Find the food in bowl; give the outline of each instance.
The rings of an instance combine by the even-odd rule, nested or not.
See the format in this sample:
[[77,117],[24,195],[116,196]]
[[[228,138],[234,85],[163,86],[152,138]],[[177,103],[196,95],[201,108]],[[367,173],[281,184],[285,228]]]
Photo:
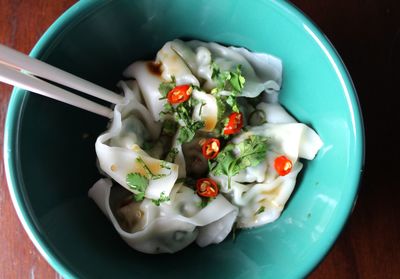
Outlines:
[[194,241],[202,247],[223,241],[234,228],[251,228],[275,221],[280,215],[294,188],[297,176],[303,167],[300,158],[312,160],[323,144],[316,132],[305,124],[299,123],[279,104],[278,96],[282,81],[282,63],[280,59],[264,53],[253,53],[243,48],[227,47],[214,43],[174,40],[165,44],[158,52],[155,61],[136,61],[125,70],[124,76],[133,80],[119,82],[126,101],[115,106],[113,119],[108,130],[98,137],[95,145],[100,169],[109,178],[101,178],[89,191],[89,195],[111,221],[120,236],[133,248],[144,253],[174,253],[184,248]]

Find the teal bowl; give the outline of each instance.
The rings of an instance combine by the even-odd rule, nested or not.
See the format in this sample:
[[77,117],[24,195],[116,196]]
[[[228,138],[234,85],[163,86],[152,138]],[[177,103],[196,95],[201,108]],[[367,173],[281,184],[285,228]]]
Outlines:
[[281,217],[275,222],[255,229],[240,231],[235,240],[227,239],[221,244],[200,248],[193,245],[173,255],[146,255],[131,249],[119,237],[111,224],[87,195],[88,190],[100,176],[96,166],[94,146],[95,139],[106,127],[106,119],[49,99],[17,89],[13,92],[8,111],[5,132],[5,160],[9,189],[19,217],[34,244],[46,259],[63,277],[70,278],[237,278],[297,278],[306,276],[317,266],[337,239],[354,205],[363,164],[364,145],[362,119],[356,93],[346,68],[333,47],[317,27],[295,7],[285,1],[236,1],[121,0],[117,1],[80,1],[57,20],[36,45],[31,55],[107,88],[114,89],[125,68],[135,60],[151,58],[166,41],[176,38],[192,38],[245,47],[253,51],[269,53],[282,58],[284,66],[281,102],[299,121],[310,124],[325,142],[316,159],[306,164],[295,191]]

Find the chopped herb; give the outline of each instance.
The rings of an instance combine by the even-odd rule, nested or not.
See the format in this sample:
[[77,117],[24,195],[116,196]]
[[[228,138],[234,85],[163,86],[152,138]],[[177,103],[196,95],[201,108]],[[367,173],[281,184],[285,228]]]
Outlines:
[[187,102],[187,105],[191,108],[197,105],[197,103],[198,105],[200,101],[199,100],[194,98],[190,98]]
[[170,170],[172,168],[167,164],[169,163],[165,161],[161,161],[160,166],[162,168]]
[[176,85],[176,81],[174,76],[172,76],[172,81],[168,82],[162,82],[159,87],[159,91],[162,97],[159,99],[166,99],[168,92],[172,90]]
[[[149,184],[149,180],[154,180],[159,179],[167,175],[165,174],[153,174],[144,161],[141,157],[137,157],[137,161],[141,164],[146,174],[147,175],[143,175],[137,172],[127,174],[126,178],[126,182],[129,187],[136,192],[139,192],[134,195],[134,200],[139,201],[143,200],[145,196],[145,192]],[[168,169],[170,169],[166,162],[162,161],[160,165],[162,167]]]
[[222,120],[222,119],[224,115],[226,110],[224,101],[223,101],[221,96],[218,94],[214,95],[214,98],[215,96],[217,102],[218,114],[217,116],[219,121]]
[[261,206],[257,211],[255,214],[257,215],[260,214],[265,211],[265,207],[263,206]]
[[169,152],[166,157],[165,161],[170,162],[174,162],[176,158],[176,156],[179,152],[179,150],[175,147],[173,147]]
[[[167,123],[167,128],[170,128],[176,129],[176,126],[179,126],[178,131],[178,139],[179,143],[185,143],[190,141],[194,138],[196,131],[204,127],[204,122],[202,121],[193,120],[192,117],[193,107],[199,102],[191,97],[187,102],[181,103],[175,106],[169,104],[165,104],[164,107],[163,115],[173,115],[175,122],[179,125],[173,126]],[[167,130],[173,130],[169,129]]]
[[178,178],[175,182],[175,184],[182,183],[184,183],[186,179],[187,178],[182,177],[180,178]]
[[210,170],[214,175],[220,175],[222,174],[228,176],[228,186],[230,189],[231,180],[232,176],[236,175],[242,170],[248,167],[257,165],[264,160],[265,160],[267,148],[266,143],[267,139],[265,137],[253,135],[241,142],[237,144],[230,143],[219,153],[215,160],[212,164]]
[[241,92],[244,87],[245,81],[245,79],[243,75],[242,77],[241,70],[241,65],[238,65],[236,69],[236,72],[231,72],[230,75],[230,80],[229,78],[230,85],[234,91],[239,92],[237,93]]
[[171,136],[172,136],[176,133],[177,127],[177,123],[171,119],[167,119],[163,122],[162,127],[162,135]]
[[223,90],[231,91],[236,96],[241,92],[244,87],[245,79],[241,72],[241,65],[238,65],[235,72],[227,71],[222,72],[214,61],[211,66],[212,68],[212,79],[217,82],[217,87],[212,90],[211,93],[216,93]]
[[[241,92],[244,87],[245,79],[241,72],[241,65],[237,66],[235,71],[221,71],[218,65],[214,61],[211,65],[212,69],[212,79],[217,83],[217,87],[211,90],[211,94],[213,94],[217,101],[218,111],[218,117],[219,123],[223,118],[226,111],[226,105],[227,103],[233,112],[239,112],[239,106],[237,102],[237,97]],[[219,94],[224,90],[231,92],[228,96]]]
[[213,200],[216,198],[208,197],[201,197],[201,202],[199,203],[199,207],[204,208]]
[[192,121],[186,126],[182,126],[179,128],[178,137],[178,142],[182,144],[188,142],[190,142],[194,137],[197,130],[202,128],[203,126],[204,128],[204,122],[202,121]]
[[208,204],[209,202],[209,198],[203,198],[200,204],[201,208],[205,208]]
[[143,200],[145,196],[145,192],[142,192],[138,194],[134,194],[133,199],[134,197],[134,200],[138,202]]
[[201,116],[203,107],[205,107],[203,106],[207,104],[203,101],[202,101],[199,111],[199,116]]
[[149,182],[148,178],[144,176],[139,173],[129,173],[126,177],[126,182],[130,188],[138,193],[134,195],[134,197],[136,201],[140,201],[144,199],[145,192],[149,184]]
[[154,199],[152,199],[152,202],[157,206],[161,206],[159,205],[163,202],[171,201],[170,200],[169,196],[166,196],[164,192],[164,191],[160,194],[160,198],[156,200]]
[[237,94],[233,93],[231,95],[226,98],[226,102],[232,109],[232,111],[237,112],[239,112],[239,107],[236,99],[236,95]]
[[156,174],[156,175],[151,172],[151,171],[145,163],[141,157],[137,157],[137,159],[136,159],[142,166],[144,170],[145,171],[148,178],[154,180],[159,179],[166,176],[166,174]]

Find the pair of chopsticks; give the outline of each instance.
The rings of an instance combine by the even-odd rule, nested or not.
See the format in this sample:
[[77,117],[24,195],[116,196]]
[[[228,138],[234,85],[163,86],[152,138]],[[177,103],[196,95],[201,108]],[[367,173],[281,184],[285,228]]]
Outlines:
[[64,89],[40,79],[41,78],[57,83],[109,102],[115,104],[122,103],[123,97],[109,90],[64,71],[41,61],[28,56],[15,50],[0,44],[0,81],[28,91],[42,95],[80,108],[109,118],[113,117],[113,111],[109,108],[74,94]]

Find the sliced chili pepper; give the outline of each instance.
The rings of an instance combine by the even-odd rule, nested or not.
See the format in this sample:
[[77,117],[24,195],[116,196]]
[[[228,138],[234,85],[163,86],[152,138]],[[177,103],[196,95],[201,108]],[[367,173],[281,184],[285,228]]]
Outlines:
[[243,126],[243,117],[242,113],[234,112],[229,115],[227,124],[224,128],[223,133],[226,135],[236,134],[236,133],[240,132],[240,131]]
[[198,179],[196,185],[197,193],[199,196],[206,197],[215,197],[218,195],[219,189],[217,183],[213,180],[209,178],[201,178],[203,179]]
[[292,163],[287,157],[282,155],[282,156],[277,157],[274,162],[274,167],[277,172],[280,176],[284,176],[288,174],[292,169],[293,164]]
[[202,152],[203,156],[207,159],[214,159],[218,154],[220,150],[220,141],[216,138],[210,138],[206,140],[205,141],[202,145]]
[[180,85],[175,87],[167,93],[167,98],[169,103],[172,104],[178,104],[186,101],[190,98],[192,90],[192,88],[191,86],[186,84],[187,85]]

